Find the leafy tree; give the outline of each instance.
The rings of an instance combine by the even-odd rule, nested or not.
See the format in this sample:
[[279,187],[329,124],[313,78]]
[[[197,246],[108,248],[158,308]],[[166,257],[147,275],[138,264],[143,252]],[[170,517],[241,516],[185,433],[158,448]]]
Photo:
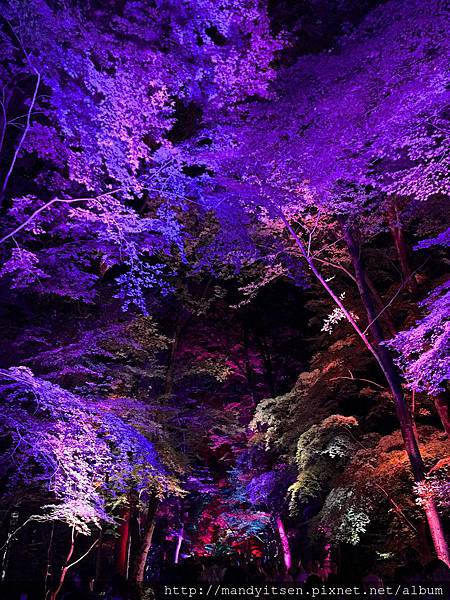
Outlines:
[[45,506],[49,518],[59,519],[85,534],[89,533],[89,525],[99,526],[101,521],[111,521],[108,507],[132,488],[138,493],[145,491],[159,495],[177,491],[177,485],[165,471],[151,442],[115,415],[106,405],[91,404],[54,384],[35,377],[30,370],[20,367],[2,371],[4,402],[2,409],[2,428],[8,439],[7,459],[4,473],[7,499],[16,498],[20,501],[29,494],[46,495],[54,503]]
[[[414,431],[414,426],[398,372],[391,355],[383,344],[385,338],[362,251],[364,238],[381,232],[386,195],[407,194],[422,202],[447,191],[441,166],[445,161],[446,143],[435,131],[434,123],[445,117],[446,92],[442,77],[441,48],[446,54],[448,15],[440,2],[424,10],[422,3],[412,3],[406,12],[402,3],[393,2],[386,9],[376,8],[357,30],[342,42],[339,53],[321,56],[315,61],[309,61],[309,94],[295,92],[289,77],[289,89],[279,86],[284,102],[295,110],[281,109],[278,103],[257,106],[251,119],[243,119],[239,140],[236,132],[239,122],[218,129],[218,150],[227,142],[228,152],[219,151],[219,157],[211,162],[225,170],[231,189],[242,189],[240,199],[229,202],[239,203],[278,240],[286,233],[291,239],[284,241],[290,252],[296,252],[336,305],[335,317],[346,318],[385,376],[394,401],[406,448],[417,483],[425,479],[425,469]],[[340,246],[352,268],[350,275],[357,287],[367,327],[360,327],[358,315],[351,312],[321,269],[321,252],[325,236],[329,236],[332,247]],[[425,507],[438,555],[449,563],[448,550],[442,525],[435,505],[431,499]],[[297,72],[298,82],[305,81],[301,67],[305,60],[293,66],[292,75]],[[325,235],[317,246],[317,233],[324,230]],[[308,119],[309,110],[314,111],[315,119]],[[337,268],[348,270],[338,259]],[[386,53],[395,56],[395,61],[386,59]],[[243,154],[247,157],[245,162],[238,160]],[[417,182],[411,190],[411,177]],[[423,92],[418,96],[416,92],[418,85]],[[423,142],[430,152],[424,152]]]

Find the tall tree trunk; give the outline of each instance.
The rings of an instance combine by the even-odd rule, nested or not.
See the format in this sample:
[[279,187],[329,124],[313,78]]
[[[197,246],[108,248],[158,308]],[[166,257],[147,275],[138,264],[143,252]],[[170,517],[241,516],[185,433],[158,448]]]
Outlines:
[[280,539],[283,556],[283,560],[287,572],[291,568],[292,564],[292,560],[288,537],[284,527],[283,521],[279,515],[275,518],[278,532]]
[[438,395],[433,398],[436,410],[439,416],[443,426],[448,436],[450,437],[450,410],[449,399],[443,393]]
[[243,341],[244,351],[245,373],[247,381],[248,386],[252,397],[253,405],[256,406],[257,402],[255,390],[255,386],[254,375],[251,363],[249,351],[250,349],[250,334],[248,325],[244,323],[243,326]]
[[178,564],[179,560],[180,552],[184,538],[184,523],[182,523],[179,531],[177,537],[177,541],[174,558],[174,564]]
[[175,381],[176,361],[178,351],[184,330],[192,316],[188,313],[185,317],[180,316],[177,320],[176,326],[173,339],[170,350],[167,367],[164,386],[164,394],[168,397],[172,395]]
[[71,533],[71,541],[68,553],[64,564],[60,572],[60,576],[58,584],[56,588],[50,595],[50,600],[56,600],[56,599],[62,588],[68,571],[70,567],[70,561],[74,551],[75,547],[75,538],[76,536],[74,528],[72,528]]
[[132,580],[138,583],[142,583],[145,575],[145,569],[149,551],[151,546],[155,525],[155,519],[158,502],[156,498],[152,498],[149,503],[139,547],[132,570]]
[[176,364],[176,358],[182,326],[179,324],[177,326],[171,346],[165,380],[164,391],[165,396],[171,396],[173,391],[174,380]]
[[48,543],[47,556],[45,575],[44,582],[44,597],[47,598],[48,590],[48,583],[50,578],[52,574],[51,563],[51,557],[53,542],[55,525],[55,521],[51,521],[50,532]]
[[188,517],[188,513],[183,510],[183,503],[182,499],[178,498],[177,501],[177,510],[178,514],[179,528],[177,536],[177,541],[175,549],[174,558],[174,564],[178,564],[180,555],[181,548],[184,540],[184,525]]
[[417,281],[411,267],[409,257],[409,250],[405,238],[403,229],[400,220],[399,210],[397,202],[395,198],[393,198],[388,214],[389,226],[394,243],[402,275],[403,280],[411,294],[416,295],[417,291]]
[[392,319],[391,312],[389,308],[385,309],[385,304],[382,298],[373,284],[370,277],[366,273],[366,277],[365,277],[367,285],[375,301],[378,314],[382,313],[383,324],[390,337],[394,337],[396,335],[397,331]]
[[254,327],[254,337],[263,362],[265,376],[267,388],[269,393],[272,398],[276,396],[276,394],[273,369],[270,351],[267,345],[266,339],[263,332],[260,332],[257,327]]
[[123,510],[122,517],[122,521],[119,528],[119,537],[117,545],[116,566],[117,572],[124,577],[127,578],[128,574],[129,554],[130,525],[131,511],[130,505],[128,506]]
[[104,530],[103,527],[100,533],[98,545],[97,552],[95,560],[95,573],[94,586],[97,586],[102,579],[104,558]]
[[[6,541],[3,545],[3,551],[1,559],[1,572],[0,583],[5,581],[9,564],[11,544],[10,543],[14,538],[16,533],[19,529],[17,525],[19,518],[19,511],[15,509],[11,509],[11,513],[6,513],[9,518],[8,520]],[[0,525],[3,525],[3,521],[1,524]]]
[[[279,215],[292,237],[312,272],[342,312],[369,351],[374,357],[382,370],[390,389],[394,402],[406,451],[410,462],[414,478],[417,483],[422,482],[425,477],[425,469],[415,434],[413,422],[394,363],[388,351],[383,346],[376,348],[358,325],[354,318],[344,305],[339,297],[332,289],[317,268],[314,261],[300,238],[281,210]],[[379,326],[365,279],[363,265],[360,254],[349,229],[343,224],[343,228],[356,271],[357,282],[361,297],[367,312],[372,334]],[[434,500],[430,499],[424,508],[426,515],[437,557],[450,566],[450,557],[443,527]]]
[[[344,237],[352,259],[356,279],[359,291],[369,322],[369,328],[374,340],[379,361],[389,385],[392,394],[401,431],[416,483],[422,482],[425,478],[425,468],[415,433],[415,428],[408,404],[405,399],[399,376],[391,355],[388,349],[382,345],[384,338],[371,295],[367,285],[364,266],[360,247],[351,228],[344,223],[341,223]],[[434,501],[430,500],[425,507],[428,522],[438,558],[450,565],[450,558],[444,530]]]

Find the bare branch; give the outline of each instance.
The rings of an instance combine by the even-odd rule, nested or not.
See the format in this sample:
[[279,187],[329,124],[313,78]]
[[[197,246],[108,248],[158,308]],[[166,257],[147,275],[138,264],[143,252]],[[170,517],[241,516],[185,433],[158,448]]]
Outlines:
[[12,231],[2,238],[0,240],[0,244],[3,243],[14,236],[23,229],[30,223],[41,213],[47,209],[54,204],[59,203],[66,204],[70,204],[78,202],[91,201],[100,199],[111,195],[121,190],[123,188],[119,188],[99,195],[95,197],[89,197],[73,199],[65,199],[55,198],[51,200],[32,213],[27,219]]
[[348,380],[365,382],[375,386],[382,390],[383,390],[387,389],[385,387],[371,380],[363,378],[356,378],[352,376],[351,377],[346,376],[342,376],[338,377],[330,378],[330,381],[340,380],[343,379]]
[[38,91],[40,85],[41,77],[40,73],[35,69],[36,79],[36,83],[30,105],[27,115],[26,124],[24,130],[17,146],[14,153],[9,169],[5,177],[0,194],[0,198],[3,200],[6,189],[11,175],[14,169],[17,159],[22,148],[30,127],[31,123],[31,115],[33,111]]
[[359,327],[349,310],[347,310],[342,301],[329,285],[317,268],[312,257],[308,255],[303,242],[289,222],[281,208],[282,207],[277,207],[280,218],[288,230],[303,256],[307,262],[310,269],[315,276],[344,315],[355,331],[368,350],[373,356],[381,368],[385,373],[384,367],[374,347],[363,331]]
[[318,226],[319,221],[320,217],[320,210],[318,210],[318,211],[315,223],[312,229],[309,233],[308,240],[307,254],[310,255],[311,244],[312,242],[313,236]]
[[344,272],[352,281],[356,283],[356,279],[350,271],[341,265],[332,262],[327,260],[318,258],[317,256],[313,256],[312,258],[313,260],[340,270]]
[[100,538],[99,536],[84,554],[76,560],[71,563],[67,565],[67,570],[71,568],[85,558],[97,544],[100,540]]
[[401,284],[396,292],[389,301],[370,323],[368,324],[366,328],[363,332],[365,335],[369,330],[370,328],[389,307],[395,300],[400,293],[405,287],[410,279],[431,259],[427,258],[424,262],[411,273]]
[[6,131],[7,125],[7,115],[5,103],[5,98],[4,89],[2,95],[3,96],[1,102],[0,102],[2,118],[2,126],[0,136],[0,153],[1,153],[3,146]]

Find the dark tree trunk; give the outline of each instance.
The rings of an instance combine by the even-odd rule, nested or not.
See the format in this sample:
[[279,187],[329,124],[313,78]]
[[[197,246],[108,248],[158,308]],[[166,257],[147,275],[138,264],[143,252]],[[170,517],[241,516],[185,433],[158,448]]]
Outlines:
[[51,558],[54,535],[55,526],[55,522],[53,520],[50,526],[50,533],[48,543],[47,557],[45,573],[44,584],[44,594],[46,598],[48,594],[48,584],[52,574],[52,562]]
[[248,325],[244,323],[243,328],[243,343],[244,351],[245,373],[248,385],[252,398],[254,406],[256,406],[257,400],[256,401],[255,385],[254,376],[249,353],[250,347],[250,335]]
[[97,551],[95,562],[95,586],[100,581],[101,581],[103,569],[104,554],[103,549],[104,551],[104,530],[102,529],[100,533]]
[[174,380],[176,363],[176,356],[178,348],[180,335],[181,331],[181,326],[177,326],[177,327],[171,347],[169,357],[165,380],[164,391],[165,396],[171,396],[173,391]]
[[412,270],[409,257],[409,249],[406,242],[403,229],[401,224],[398,206],[395,198],[394,197],[388,215],[389,226],[394,243],[398,259],[403,281],[411,294],[416,295],[417,293],[417,282]]
[[[372,282],[370,277],[366,274],[365,278],[368,287],[376,305],[377,312],[379,314],[383,311],[385,304],[383,300],[375,287]],[[389,337],[393,337],[396,335],[397,331],[392,319],[390,310],[386,309],[380,316],[387,332],[389,333]]]
[[130,526],[131,510],[128,505],[123,511],[122,516],[122,521],[119,528],[119,536],[116,549],[116,568],[118,573],[124,577],[128,576],[129,546]]
[[269,349],[267,345],[264,333],[260,333],[256,327],[254,329],[255,340],[261,356],[263,363],[266,382],[270,397],[275,397],[276,395],[272,362]]
[[152,498],[149,503],[143,527],[137,554],[135,558],[132,570],[132,580],[137,583],[142,583],[144,580],[146,563],[151,546],[155,525],[155,518],[158,505],[157,498]]
[[164,394],[167,396],[172,396],[174,384],[175,383],[176,361],[178,351],[183,333],[190,319],[191,315],[187,315],[185,318],[180,317],[177,322],[172,343],[171,345],[168,362],[164,386]]
[[56,600],[56,599],[62,588],[68,571],[70,567],[70,561],[74,552],[75,546],[75,540],[76,536],[74,531],[72,528],[70,547],[64,564],[61,569],[59,579],[57,586],[55,590],[51,592],[50,596],[50,600]]
[[450,409],[449,398],[442,394],[440,394],[434,397],[434,402],[436,410],[439,416],[443,426],[448,436],[450,437]]
[[[352,259],[356,279],[361,299],[369,321],[369,328],[373,338],[380,363],[392,394],[405,446],[412,468],[414,479],[417,483],[422,482],[425,478],[425,468],[415,433],[415,428],[408,404],[404,396],[399,376],[391,355],[387,348],[380,344],[384,341],[383,334],[366,280],[364,265],[359,245],[351,228],[346,223],[341,223],[344,237]],[[431,533],[438,557],[449,565],[450,559],[446,539],[441,520],[434,502],[429,500],[425,509]]]
[[358,288],[362,302],[366,312],[369,323],[369,328],[384,372],[390,386],[408,453],[411,459],[412,468],[416,478],[423,479],[424,475],[424,469],[414,430],[413,422],[408,405],[404,396],[397,370],[389,352],[384,346],[380,345],[384,340],[383,334],[365,276],[365,270],[359,246],[351,229],[343,223],[343,234],[351,256]]

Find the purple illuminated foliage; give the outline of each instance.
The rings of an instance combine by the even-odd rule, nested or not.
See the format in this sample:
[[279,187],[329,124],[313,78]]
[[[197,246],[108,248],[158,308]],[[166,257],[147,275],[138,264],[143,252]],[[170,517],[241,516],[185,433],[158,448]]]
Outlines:
[[113,503],[119,501],[133,489],[139,493],[156,491],[159,495],[169,491],[164,470],[151,443],[107,408],[91,403],[51,383],[34,377],[31,371],[21,367],[1,371],[3,404],[1,414],[3,435],[11,436],[11,451],[5,456],[11,466],[2,474],[6,495],[13,503],[16,494],[26,493],[32,497],[38,494],[48,498],[43,513],[32,517],[34,519],[61,520],[82,533],[89,533],[89,525],[100,527],[101,522],[113,520],[108,513]]

